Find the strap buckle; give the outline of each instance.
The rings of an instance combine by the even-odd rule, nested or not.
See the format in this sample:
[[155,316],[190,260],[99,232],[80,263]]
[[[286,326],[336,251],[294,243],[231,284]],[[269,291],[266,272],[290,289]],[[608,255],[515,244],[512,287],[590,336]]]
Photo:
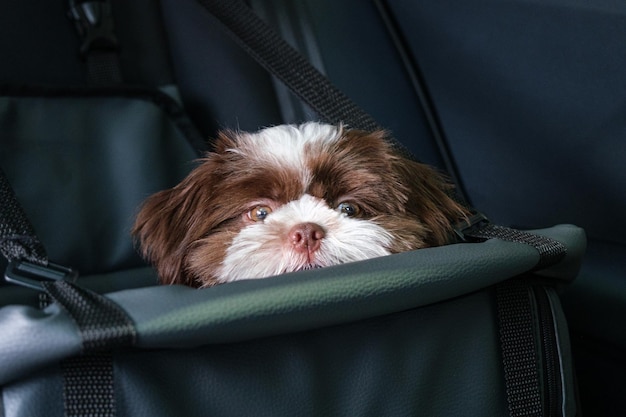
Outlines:
[[69,0],[70,7],[68,13],[69,18],[74,21],[77,30],[83,42],[80,48],[81,55],[84,56],[94,50],[116,51],[119,44],[114,32],[114,24],[110,1],[106,0]]
[[457,223],[453,228],[454,232],[462,242],[467,242],[471,240],[469,238],[473,232],[481,228],[485,225],[490,223],[489,219],[482,213],[474,210],[473,214],[468,217],[467,220]]
[[40,291],[45,291],[42,282],[49,281],[57,281],[62,280],[71,282],[75,282],[78,277],[78,271],[59,265],[53,263],[49,263],[45,266],[22,260],[12,260],[6,268],[4,277],[7,282]]

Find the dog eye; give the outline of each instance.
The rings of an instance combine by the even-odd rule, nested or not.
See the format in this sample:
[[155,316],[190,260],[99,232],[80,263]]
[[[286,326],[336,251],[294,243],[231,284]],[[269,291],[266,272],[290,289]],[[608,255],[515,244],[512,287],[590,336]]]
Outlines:
[[272,212],[271,208],[267,206],[257,206],[249,212],[248,213],[248,217],[253,221],[257,222],[265,220],[268,215]]
[[359,207],[351,203],[343,202],[336,207],[337,211],[338,211],[345,216],[350,217],[356,216],[360,212]]

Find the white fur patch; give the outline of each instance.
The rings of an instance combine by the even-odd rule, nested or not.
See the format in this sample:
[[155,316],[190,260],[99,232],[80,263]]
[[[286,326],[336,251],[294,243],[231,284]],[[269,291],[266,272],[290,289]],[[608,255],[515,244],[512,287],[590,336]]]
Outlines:
[[[385,229],[371,221],[347,217],[330,207],[322,200],[306,194],[299,199],[286,204],[272,212],[265,220],[243,228],[234,239],[219,270],[217,278],[218,282],[228,282],[240,279],[261,278],[300,270],[333,265],[388,255],[392,237]],[[324,230],[325,235],[312,263],[308,259],[307,255],[297,252],[289,241],[288,233],[295,225],[308,222],[316,223]]]
[[300,171],[305,165],[305,149],[312,144],[321,143],[331,143],[337,141],[341,134],[341,129],[331,125],[310,122],[300,125],[281,125],[263,129],[256,133],[242,133],[238,139],[238,148],[228,150],[273,166],[293,168]]

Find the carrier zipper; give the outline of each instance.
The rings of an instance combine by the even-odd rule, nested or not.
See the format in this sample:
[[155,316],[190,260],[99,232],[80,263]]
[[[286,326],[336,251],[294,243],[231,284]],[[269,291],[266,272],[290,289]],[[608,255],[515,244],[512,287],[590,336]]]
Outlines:
[[537,304],[537,308],[541,349],[543,356],[542,365],[545,384],[543,388],[544,404],[544,411],[543,415],[549,417],[557,417],[561,416],[561,384],[560,357],[558,345],[558,339],[554,324],[554,318],[550,301],[546,288],[539,286],[534,286],[533,291]]

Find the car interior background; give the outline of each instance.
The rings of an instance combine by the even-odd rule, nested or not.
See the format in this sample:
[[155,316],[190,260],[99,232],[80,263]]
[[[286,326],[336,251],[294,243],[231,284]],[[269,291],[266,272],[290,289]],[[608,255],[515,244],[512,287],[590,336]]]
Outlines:
[[[588,416],[617,416],[626,413],[626,218],[626,45],[626,3],[606,0],[591,3],[575,0],[515,1],[486,0],[419,2],[407,0],[250,0],[248,4],[336,85],[380,123],[422,161],[447,171],[467,200],[496,223],[529,230],[566,222],[585,228],[589,243],[581,272],[573,284],[564,288],[561,297],[568,321],[582,409]],[[256,130],[264,126],[315,119],[316,115],[242,50],[213,17],[193,0],[111,0],[123,84],[157,88],[183,105],[197,129],[189,127],[197,144],[171,149],[171,161],[161,161],[145,150],[154,138],[133,145],[120,140],[115,158],[140,155],[142,165],[159,164],[169,171],[147,180],[146,189],[175,184],[188,170],[204,140],[223,128]],[[65,1],[25,0],[0,4],[0,86],[84,87],[90,84],[80,52],[81,42]],[[51,259],[62,261],[81,246],[79,238],[91,232],[103,236],[102,247],[80,248],[86,253],[85,264],[76,267],[95,274],[143,264],[127,235],[139,198],[119,187],[130,172],[111,182],[102,178],[103,192],[79,188],[90,215],[70,206],[79,203],[46,196],[46,185],[35,185],[26,174],[16,188],[32,190],[25,200],[42,201],[41,206],[28,212],[34,224],[45,224],[48,216],[65,220],[36,229],[48,246]],[[7,154],[0,154],[0,166],[7,170],[20,163]],[[102,228],[91,217],[104,217],[116,227]],[[57,241],[68,229],[77,238],[66,244]],[[91,158],[101,157],[103,150],[85,150]],[[42,146],[40,157],[50,151]]]

